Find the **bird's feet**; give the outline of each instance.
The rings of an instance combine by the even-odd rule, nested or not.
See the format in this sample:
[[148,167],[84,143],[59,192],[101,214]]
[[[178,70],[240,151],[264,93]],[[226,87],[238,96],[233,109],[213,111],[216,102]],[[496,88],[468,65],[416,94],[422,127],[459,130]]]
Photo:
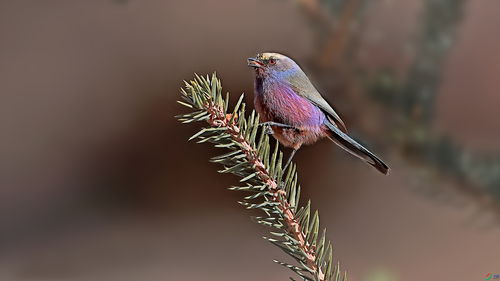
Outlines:
[[264,131],[265,129],[265,134],[272,135],[274,134],[274,132],[271,126],[265,126]]
[[264,125],[273,126],[285,128],[296,128],[290,125],[280,123],[271,121],[267,121],[269,122],[264,122],[259,124],[259,126],[266,126]]
[[275,122],[269,121],[268,122],[264,122],[259,124],[259,126],[265,126],[265,133],[270,135],[274,134],[274,132],[271,126],[274,126],[284,128],[293,128],[293,127],[288,125]]
[[259,124],[259,126],[266,126],[266,133],[268,134],[272,134],[274,133],[271,126],[279,127],[285,129],[294,129],[298,131],[300,131],[299,129],[293,126],[276,122],[270,121],[266,122],[264,122]]

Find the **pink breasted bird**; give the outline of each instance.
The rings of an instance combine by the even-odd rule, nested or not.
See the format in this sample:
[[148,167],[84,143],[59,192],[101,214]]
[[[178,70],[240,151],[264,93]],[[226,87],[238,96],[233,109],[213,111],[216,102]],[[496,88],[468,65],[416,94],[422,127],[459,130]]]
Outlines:
[[328,138],[348,152],[374,167],[383,174],[387,174],[389,170],[388,166],[380,159],[349,136],[344,123],[334,110],[315,88],[297,63],[288,57],[277,53],[262,53],[253,58],[248,58],[248,65],[255,69],[256,75],[255,79],[254,100],[255,109],[259,114],[263,125],[271,126],[273,136],[283,145],[293,149],[285,165],[285,170],[298,149],[303,145],[312,144],[323,138]]

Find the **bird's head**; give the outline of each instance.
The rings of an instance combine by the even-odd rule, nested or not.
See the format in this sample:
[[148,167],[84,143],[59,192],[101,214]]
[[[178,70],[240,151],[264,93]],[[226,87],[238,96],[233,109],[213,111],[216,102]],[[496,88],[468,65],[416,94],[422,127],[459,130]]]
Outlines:
[[301,69],[293,60],[286,56],[278,53],[273,53],[267,52],[265,53],[257,54],[256,58],[248,58],[247,62],[249,66],[255,69],[257,75],[261,77],[270,76],[278,77],[286,74],[290,74],[295,71]]

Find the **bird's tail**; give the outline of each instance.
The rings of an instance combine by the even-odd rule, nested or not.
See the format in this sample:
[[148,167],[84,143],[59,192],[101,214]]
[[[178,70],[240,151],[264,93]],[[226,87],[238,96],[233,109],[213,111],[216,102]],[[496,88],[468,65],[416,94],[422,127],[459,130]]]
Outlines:
[[375,168],[379,171],[384,174],[388,174],[389,168],[383,161],[349,136],[343,132],[335,125],[328,121],[326,121],[325,124],[330,130],[332,134],[331,133],[330,139],[342,148],[351,154],[359,158]]

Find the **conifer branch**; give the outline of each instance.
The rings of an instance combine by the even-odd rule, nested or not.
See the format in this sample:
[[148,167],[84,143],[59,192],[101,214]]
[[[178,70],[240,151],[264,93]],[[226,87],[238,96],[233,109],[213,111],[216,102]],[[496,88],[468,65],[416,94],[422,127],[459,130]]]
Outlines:
[[211,161],[222,164],[224,168],[218,172],[225,173],[231,173],[241,177],[242,186],[235,186],[229,189],[250,192],[240,203],[248,209],[261,209],[266,215],[254,218],[257,223],[274,228],[270,233],[272,237],[263,237],[281,249],[296,261],[295,265],[274,260],[275,262],[288,268],[296,273],[301,280],[320,281],[347,281],[346,274],[341,274],[339,264],[333,264],[333,246],[326,238],[326,228],[320,234],[319,217],[318,210],[311,214],[311,205],[310,200],[305,206],[299,207],[300,189],[297,177],[296,166],[292,163],[287,170],[283,171],[282,166],[283,154],[279,149],[278,142],[272,150],[266,130],[259,125],[259,116],[253,110],[248,118],[245,115],[245,105],[242,94],[232,111],[228,112],[229,92],[223,97],[221,84],[214,73],[211,78],[197,76],[194,80],[185,83],[185,88],[181,89],[183,101],[178,102],[183,105],[195,111],[178,117],[181,122],[186,123],[197,121],[205,121],[210,125],[193,135],[190,139],[198,139],[198,143],[209,142],[214,143],[216,147],[228,148],[231,152],[212,158]]

